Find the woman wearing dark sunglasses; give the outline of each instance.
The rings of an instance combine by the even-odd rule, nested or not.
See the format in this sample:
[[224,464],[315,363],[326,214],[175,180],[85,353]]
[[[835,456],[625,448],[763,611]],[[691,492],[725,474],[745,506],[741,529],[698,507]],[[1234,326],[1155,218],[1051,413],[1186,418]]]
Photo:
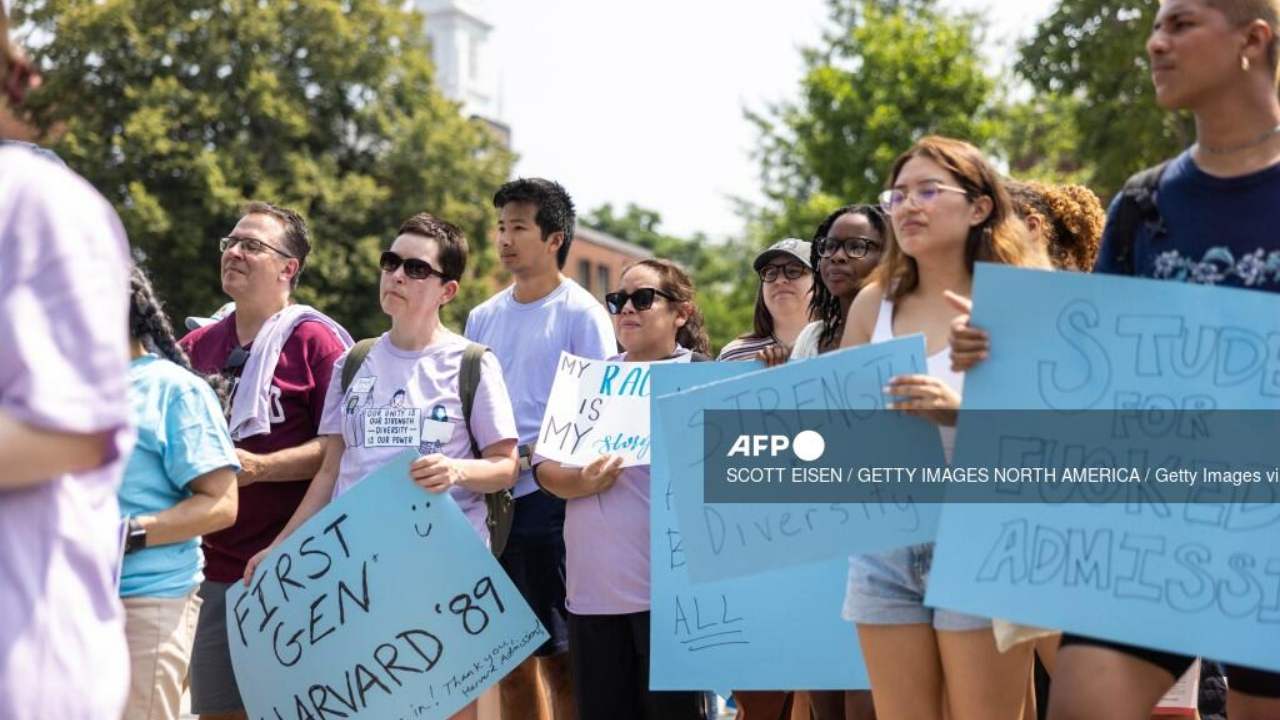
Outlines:
[[[469,428],[462,421],[459,372],[468,341],[441,325],[439,310],[456,296],[466,263],[467,243],[458,228],[424,213],[406,220],[390,249],[380,256],[380,297],[382,310],[391,317],[391,329],[376,340],[345,389],[341,380],[350,352],[336,363],[318,432],[325,438],[325,461],[297,511],[273,544],[250,561],[244,577],[247,584],[263,556],[328,503],[408,447],[422,455],[410,466],[410,479],[433,493],[449,492],[483,541],[488,539],[484,494],[512,487],[516,478],[518,433],[500,365],[491,352],[484,355]],[[453,717],[475,719],[477,710],[474,702]],[[472,455],[472,436],[481,456]],[[415,420],[407,426],[403,423],[406,413]]]
[[[650,597],[649,574],[649,524],[650,474],[648,466],[621,467],[621,458],[605,454],[581,469],[539,459],[535,454],[535,478],[543,489],[566,500],[565,532],[570,649],[578,717],[618,720],[702,720],[701,692],[653,692],[648,689]],[[674,263],[664,260],[642,260],[627,267],[622,274],[622,290],[606,295],[606,307],[613,316],[618,340],[625,351],[609,360],[637,362],[685,362],[706,358],[707,340],[689,276]]]

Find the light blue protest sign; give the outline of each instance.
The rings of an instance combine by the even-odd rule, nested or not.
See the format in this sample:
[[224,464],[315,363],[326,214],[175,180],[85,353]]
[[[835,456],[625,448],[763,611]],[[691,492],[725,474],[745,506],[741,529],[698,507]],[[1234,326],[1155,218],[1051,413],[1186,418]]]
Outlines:
[[1280,387],[1280,296],[1258,292],[1128,278],[1040,272],[980,264],[974,285],[974,323],[991,331],[991,358],[967,374],[956,448],[956,466],[1018,465],[1038,469],[1041,478],[1010,484],[1001,503],[945,506],[925,603],[1135,645],[1280,670],[1280,470],[1276,466]]
[[[790,567],[744,577],[694,585],[689,581],[684,545],[673,508],[673,476],[664,435],[653,434],[651,477],[651,617],[650,688],[657,690],[688,690],[713,689],[725,696],[730,690],[811,689],[857,689],[869,687],[853,625],[841,619],[840,612],[846,586],[847,560],[843,558]],[[759,370],[759,364],[740,362],[653,365],[652,382],[653,397]]]
[[257,720],[303,720],[329,717],[429,719],[446,718],[478,697],[544,642],[548,635],[449,495],[433,495],[408,480],[408,469],[416,453],[406,452],[383,466],[311,518],[260,564],[248,589],[238,582],[227,593],[227,626],[235,676],[250,718]]
[[[918,335],[828,354],[658,397],[654,406],[660,415],[654,434],[663,433],[676,483],[672,495],[690,578],[699,583],[927,541],[935,536],[939,506],[917,504],[912,488],[885,484],[874,500],[854,503],[712,504],[704,503],[704,470],[706,437],[719,439],[741,433],[747,415],[766,415],[778,436],[794,437],[803,429],[820,433],[829,444],[857,445],[859,424],[875,421],[881,437],[887,422],[897,430],[890,436],[924,464],[943,465],[942,449],[938,426],[914,417],[873,412],[884,409],[883,387],[895,375],[924,372],[924,337]],[[769,415],[774,410],[823,411],[818,422],[808,428],[792,427],[794,414]],[[708,410],[732,410],[713,424],[703,412]]]

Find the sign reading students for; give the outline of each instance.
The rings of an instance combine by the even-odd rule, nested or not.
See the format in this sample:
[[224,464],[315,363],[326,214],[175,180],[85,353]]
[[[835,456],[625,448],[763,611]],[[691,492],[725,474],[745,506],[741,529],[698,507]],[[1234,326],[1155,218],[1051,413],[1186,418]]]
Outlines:
[[[713,689],[727,696],[729,690],[766,690],[779,688],[852,689],[869,687],[853,625],[841,619],[839,611],[845,592],[848,562],[844,557],[744,577],[696,585],[690,584],[683,538],[677,527],[672,499],[674,481],[688,482],[690,478],[672,473],[665,433],[654,433],[651,481],[651,557],[650,688],[656,690],[690,690]],[[736,362],[655,365],[652,378],[655,397],[760,369],[758,363]]]
[[585,466],[605,453],[622,456],[624,467],[650,465],[650,425],[649,421],[650,363],[617,362],[580,358],[562,351],[536,445],[539,455],[572,466]]
[[472,701],[532,653],[549,636],[448,494],[432,495],[408,480],[408,467],[417,454],[410,450],[396,457],[314,516],[259,565],[249,589],[236,582],[227,593],[227,626],[236,680],[250,717],[256,720],[319,720],[329,717],[427,720],[447,717]]
[[[925,343],[921,334],[827,354],[658,397],[655,431],[664,433],[674,485],[672,492],[690,578],[697,583],[740,576],[859,553],[872,552],[933,540],[940,506],[918,504],[912,487],[882,483],[858,503],[706,504],[703,481],[707,447],[725,447],[729,443],[707,441],[710,436],[724,441],[742,435],[748,416],[768,415],[774,433],[793,438],[808,430],[820,433],[827,443],[866,444],[865,428],[875,426],[880,442],[891,441],[926,464],[942,465],[943,453],[939,427],[919,418],[870,412],[885,409],[883,389],[893,376],[923,372]],[[793,424],[796,415],[779,410],[812,410],[822,421],[808,428]]]
[[[956,465],[1014,462],[1051,468],[1073,455],[1089,457],[1097,469],[1115,471],[1151,456],[1160,466],[1148,479],[1104,480],[1064,485],[1022,484],[1004,489],[1009,498],[1035,501],[944,507],[926,604],[1151,648],[1280,670],[1280,482],[1271,482],[1259,459],[1274,465],[1280,402],[1280,296],[1260,292],[1071,273],[1048,273],[981,264],[974,280],[974,324],[990,330],[994,352],[966,377],[964,409],[1016,411],[982,413],[978,424],[961,411],[957,440]],[[1179,484],[1179,502],[1170,502],[1169,484]]]

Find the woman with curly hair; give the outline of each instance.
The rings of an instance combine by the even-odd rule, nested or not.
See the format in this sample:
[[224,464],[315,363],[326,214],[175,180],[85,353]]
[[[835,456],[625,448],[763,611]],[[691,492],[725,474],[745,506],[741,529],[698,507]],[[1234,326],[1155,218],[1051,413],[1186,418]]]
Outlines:
[[1079,185],[1053,185],[1032,181],[1006,183],[1013,203],[1013,209],[1030,237],[1038,241],[1045,248],[1054,267],[1058,269],[1086,272],[1091,270],[1096,259],[1106,215],[1099,199],[1089,188]]

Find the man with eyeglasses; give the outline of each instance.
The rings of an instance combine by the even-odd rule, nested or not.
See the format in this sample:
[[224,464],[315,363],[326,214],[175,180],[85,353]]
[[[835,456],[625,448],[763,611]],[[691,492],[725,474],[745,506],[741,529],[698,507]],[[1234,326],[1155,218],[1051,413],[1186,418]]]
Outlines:
[[199,594],[203,601],[190,664],[192,711],[205,720],[229,720],[246,717],[231,667],[225,620],[225,593],[228,586],[243,577],[247,561],[276,537],[293,514],[321,463],[324,448],[316,435],[334,363],[351,343],[350,336],[335,321],[309,307],[292,303],[291,296],[310,249],[306,224],[295,211],[261,202],[250,203],[231,232],[220,240],[222,289],[235,303],[233,311],[218,321],[191,332],[180,341],[198,371],[223,374],[234,382],[227,408],[229,423],[243,470],[239,475],[240,511],[233,527],[204,537],[205,579]]
[[[464,335],[491,348],[503,367],[519,431],[520,476],[512,494],[516,497],[512,530],[500,562],[551,636],[549,640],[499,683],[503,717],[566,720],[574,717],[568,647],[563,527],[566,502],[540,491],[528,467],[562,350],[586,358],[602,359],[618,352],[611,321],[593,295],[561,273],[572,241],[575,219],[572,199],[560,184],[535,177],[506,183],[492,200],[499,213],[496,250],[515,283],[471,311]],[[549,699],[550,716],[539,711],[539,677]]]

